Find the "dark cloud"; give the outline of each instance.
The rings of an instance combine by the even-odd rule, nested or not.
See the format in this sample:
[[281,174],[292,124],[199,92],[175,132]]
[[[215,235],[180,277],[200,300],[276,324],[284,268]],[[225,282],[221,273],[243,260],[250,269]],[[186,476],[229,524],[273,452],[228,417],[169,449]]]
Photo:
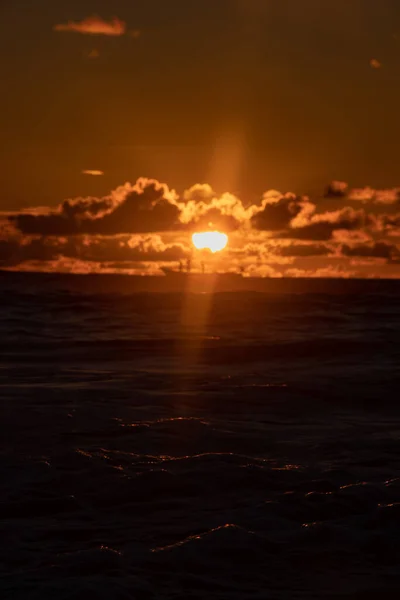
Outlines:
[[359,245],[353,246],[343,245],[341,249],[343,255],[349,257],[378,258],[383,258],[389,260],[391,260],[394,256],[399,254],[398,248],[395,245],[384,242],[378,242],[371,245],[369,244]]
[[79,233],[79,224],[75,219],[71,219],[62,214],[56,213],[45,215],[40,215],[21,213],[22,214],[12,215],[8,218],[12,224],[24,234],[31,235],[75,235]]
[[287,194],[283,195],[265,195],[262,204],[262,209],[254,215],[251,219],[252,224],[256,229],[268,231],[275,231],[282,230],[288,227],[291,221],[300,214],[308,200],[293,194]]
[[13,264],[18,255],[19,245],[16,241],[0,240],[0,265],[4,265]]
[[37,239],[28,239],[4,241],[0,241],[0,264],[3,266],[11,266],[20,264],[26,261],[46,261],[53,260],[61,255],[75,254],[74,246],[68,239],[50,238],[41,238]]
[[325,213],[312,216],[308,223],[300,227],[292,228],[282,234],[282,237],[303,240],[324,241],[331,240],[334,230],[356,230],[362,227],[365,223],[366,219],[364,211],[356,211],[348,207],[338,211]]
[[381,228],[390,227],[396,227],[394,228],[400,227],[400,215],[398,212],[397,214],[389,215],[383,214],[385,215],[379,215],[377,218],[377,223]]
[[79,198],[72,200],[67,200],[62,203],[61,208],[61,216],[69,220],[80,219],[98,218],[104,216],[112,211],[114,204],[111,198],[98,199],[94,197],[87,198]]
[[187,257],[189,253],[189,249],[182,244],[176,243],[165,244],[159,235],[137,235],[122,239],[120,238],[99,237],[85,240],[85,244],[80,246],[80,257],[90,261],[103,262],[113,261],[121,263],[125,261],[131,262],[140,261],[150,262],[163,261],[168,262],[181,260]]
[[346,196],[348,191],[349,186],[346,182],[338,181],[332,181],[327,187],[324,195],[327,198],[341,198]]
[[189,249],[183,243],[164,243],[159,235],[146,235],[122,236],[111,237],[107,236],[76,236],[68,238],[51,237],[45,236],[38,238],[25,238],[18,241],[14,240],[0,240],[0,266],[13,266],[30,261],[39,261],[44,262],[56,260],[60,258],[75,259],[90,262],[128,262],[132,263],[140,261],[151,262],[163,261],[168,262],[181,260],[189,256]]
[[178,230],[181,226],[179,220],[180,210],[174,202],[174,194],[165,185],[153,180],[139,179],[134,186],[127,184],[119,188],[108,197],[100,199],[90,198],[64,201],[57,212],[39,215],[22,213],[10,216],[10,220],[22,233],[30,235],[67,235],[90,234],[113,235],[127,233],[139,233]]
[[303,257],[320,256],[324,256],[328,255],[332,253],[332,249],[324,244],[292,244],[288,246],[284,246],[279,249],[279,254],[286,257]]

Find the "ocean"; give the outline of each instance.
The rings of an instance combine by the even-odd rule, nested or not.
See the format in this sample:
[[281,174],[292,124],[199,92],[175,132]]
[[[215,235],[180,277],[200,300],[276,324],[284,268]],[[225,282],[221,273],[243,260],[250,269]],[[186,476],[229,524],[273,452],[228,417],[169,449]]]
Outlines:
[[130,277],[0,273],[0,385],[1,411],[0,590],[2,599],[125,599],[204,598],[287,599],[301,598],[358,599],[399,598],[400,520],[400,281],[265,281],[260,288],[211,294],[147,292]]

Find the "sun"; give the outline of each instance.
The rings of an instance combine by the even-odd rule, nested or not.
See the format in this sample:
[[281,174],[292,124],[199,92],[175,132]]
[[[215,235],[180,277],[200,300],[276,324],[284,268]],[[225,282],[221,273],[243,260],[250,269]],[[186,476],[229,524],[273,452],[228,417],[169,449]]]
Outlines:
[[192,236],[192,241],[195,247],[200,250],[205,249],[209,249],[213,253],[219,252],[224,249],[227,245],[228,241],[228,237],[226,234],[216,231],[207,231],[209,232],[194,233]]

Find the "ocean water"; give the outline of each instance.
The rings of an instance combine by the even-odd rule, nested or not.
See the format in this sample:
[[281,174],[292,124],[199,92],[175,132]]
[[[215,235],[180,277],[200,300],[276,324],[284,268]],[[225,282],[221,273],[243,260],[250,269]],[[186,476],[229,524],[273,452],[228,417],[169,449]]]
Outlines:
[[273,292],[242,291],[213,294],[137,293],[130,279],[122,277],[51,276],[0,274],[0,391],[1,409],[0,590],[2,598],[59,599],[266,598],[398,598],[400,590],[400,407],[400,286],[397,282],[319,283],[300,281],[290,288],[274,283]]

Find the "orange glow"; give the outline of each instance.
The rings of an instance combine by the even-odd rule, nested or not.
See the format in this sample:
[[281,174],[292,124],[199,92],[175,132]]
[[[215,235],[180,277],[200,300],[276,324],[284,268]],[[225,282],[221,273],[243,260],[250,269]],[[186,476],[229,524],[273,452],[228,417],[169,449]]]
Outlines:
[[83,169],[82,174],[94,176],[100,176],[104,175],[104,172],[100,170],[84,170]]
[[213,253],[218,252],[224,249],[227,245],[228,241],[228,237],[226,234],[216,231],[211,231],[207,232],[195,233],[192,236],[192,241],[195,247],[200,250],[205,249],[209,249]]
[[109,22],[103,20],[95,15],[78,22],[69,21],[65,24],[58,24],[54,26],[54,30],[60,32],[73,32],[91,35],[100,35],[117,36],[124,35],[126,31],[126,24],[117,18],[114,18]]

